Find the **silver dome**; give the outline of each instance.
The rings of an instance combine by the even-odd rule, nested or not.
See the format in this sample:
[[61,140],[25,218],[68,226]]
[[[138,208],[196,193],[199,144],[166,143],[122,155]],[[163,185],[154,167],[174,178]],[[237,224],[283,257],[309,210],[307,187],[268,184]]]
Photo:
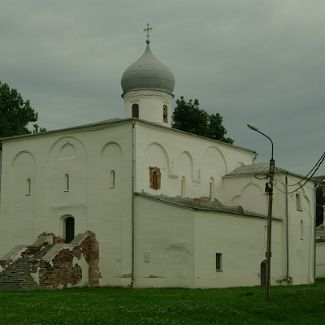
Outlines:
[[154,90],[160,90],[165,91],[172,94],[175,84],[175,79],[173,74],[170,69],[158,60],[152,53],[148,43],[146,49],[144,53],[137,61],[127,68],[122,77],[121,81],[121,85],[124,93],[128,91],[135,90],[149,89]]

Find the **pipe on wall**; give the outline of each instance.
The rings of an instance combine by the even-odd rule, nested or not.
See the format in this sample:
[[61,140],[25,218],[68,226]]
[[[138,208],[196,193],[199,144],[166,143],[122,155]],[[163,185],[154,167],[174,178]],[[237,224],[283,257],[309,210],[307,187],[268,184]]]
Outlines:
[[131,152],[132,158],[131,156],[132,162],[131,170],[132,176],[131,189],[132,193],[131,198],[131,238],[132,236],[131,243],[131,287],[135,286],[134,285],[135,279],[135,201],[134,197],[135,187],[135,120],[133,120],[132,123],[132,154]]
[[288,198],[288,175],[286,172],[285,179],[285,209],[286,227],[286,280],[288,284],[290,282],[289,269],[289,219]]

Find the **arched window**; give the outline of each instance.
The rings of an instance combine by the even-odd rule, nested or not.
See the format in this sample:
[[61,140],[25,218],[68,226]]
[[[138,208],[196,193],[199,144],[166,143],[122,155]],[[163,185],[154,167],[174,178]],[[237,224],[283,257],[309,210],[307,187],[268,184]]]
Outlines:
[[133,104],[132,107],[132,117],[135,118],[139,118],[139,105],[137,104]]
[[209,200],[212,201],[214,200],[214,178],[212,177],[210,178],[209,189]]
[[300,239],[303,240],[304,238],[304,227],[303,220],[300,220]]
[[168,123],[168,109],[167,105],[163,105],[163,122]]
[[186,181],[184,175],[181,180],[181,197],[184,197],[186,193],[185,194],[186,190]]
[[115,180],[116,174],[114,170],[111,170],[110,173],[110,181],[109,179],[110,183],[110,188],[113,189],[115,188]]
[[66,243],[70,243],[74,238],[75,236],[75,221],[73,217],[69,216],[63,220],[64,222],[64,235],[65,241]]
[[302,211],[301,198],[300,194],[298,193],[296,193],[296,207],[297,211]]
[[69,192],[70,188],[70,183],[69,174],[66,173],[64,176],[64,192]]
[[31,179],[29,178],[27,178],[26,183],[26,196],[30,196],[31,194]]

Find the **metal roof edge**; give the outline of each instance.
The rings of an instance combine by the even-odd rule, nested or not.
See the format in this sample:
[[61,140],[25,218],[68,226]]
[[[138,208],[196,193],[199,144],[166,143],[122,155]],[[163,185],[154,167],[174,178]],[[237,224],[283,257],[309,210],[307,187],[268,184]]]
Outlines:
[[[268,216],[244,210],[241,214],[241,212],[230,211],[226,209],[218,208],[216,207],[215,209],[211,208],[193,205],[185,204],[187,203],[177,202],[172,200],[168,200],[168,196],[158,196],[152,195],[148,193],[135,192],[134,194],[141,197],[168,204],[184,208],[206,212],[217,212],[229,214],[239,217],[241,216],[246,217],[251,217],[266,220]],[[272,220],[278,221],[282,222],[282,219],[276,217],[272,217]]]
[[4,142],[19,139],[34,137],[49,135],[59,133],[67,132],[76,130],[80,130],[90,128],[98,128],[115,124],[122,124],[133,120],[132,118],[128,118],[126,119],[115,119],[105,120],[97,122],[80,125],[76,126],[59,129],[46,131],[46,132],[17,135],[9,137],[0,138],[0,142]]

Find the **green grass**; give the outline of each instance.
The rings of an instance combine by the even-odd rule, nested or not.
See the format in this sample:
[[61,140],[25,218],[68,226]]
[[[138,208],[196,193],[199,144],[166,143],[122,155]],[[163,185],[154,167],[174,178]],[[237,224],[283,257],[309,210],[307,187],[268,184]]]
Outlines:
[[160,324],[318,324],[325,324],[325,281],[319,281],[315,284],[309,286],[271,287],[271,298],[268,304],[265,300],[264,291],[261,287],[253,287],[222,289],[131,289],[115,288],[71,289],[47,291],[19,292],[0,292],[0,324]]

